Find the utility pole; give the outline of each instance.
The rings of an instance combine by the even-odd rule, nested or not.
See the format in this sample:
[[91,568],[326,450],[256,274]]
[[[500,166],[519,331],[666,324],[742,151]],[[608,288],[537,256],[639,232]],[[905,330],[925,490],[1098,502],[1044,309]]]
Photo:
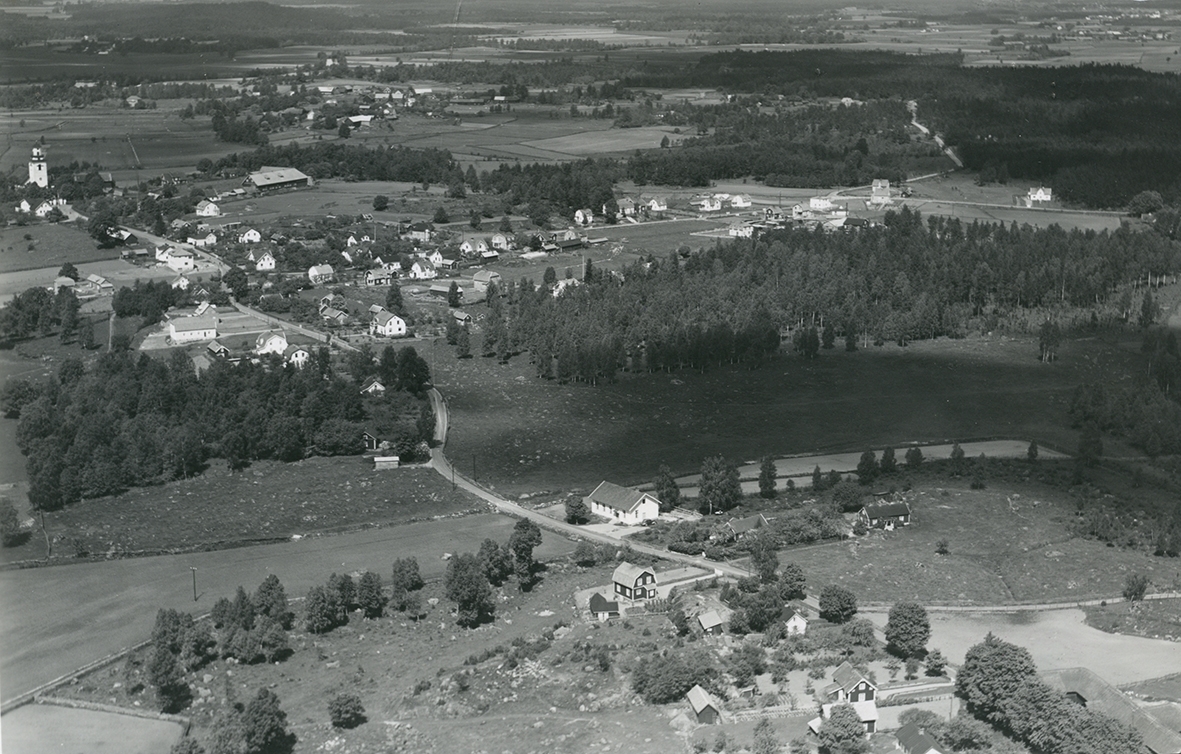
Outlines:
[[193,598],[195,603],[198,599],[196,577],[197,571],[196,567],[189,567],[192,575],[193,593]]

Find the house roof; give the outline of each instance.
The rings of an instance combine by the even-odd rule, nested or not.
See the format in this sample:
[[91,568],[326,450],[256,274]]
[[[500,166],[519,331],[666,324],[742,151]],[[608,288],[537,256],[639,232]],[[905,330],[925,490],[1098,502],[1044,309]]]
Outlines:
[[308,176],[297,169],[291,168],[276,168],[250,174],[250,178],[253,184],[259,188],[263,188],[275,185],[296,181],[308,182]]
[[1146,746],[1157,754],[1176,754],[1181,751],[1181,735],[1161,725],[1119,690],[1086,668],[1069,668],[1041,673],[1042,680],[1052,687],[1065,692],[1074,692],[1085,700],[1087,708],[1113,718],[1139,732]]
[[170,325],[175,331],[182,332],[187,332],[212,329],[216,329],[218,318],[211,316],[195,316],[178,318],[170,321]]
[[859,682],[864,681],[872,687],[876,689],[876,684],[874,684],[866,678],[847,661],[844,661],[833,673],[834,685],[846,691],[853,689]]
[[315,265],[309,268],[309,274],[316,275],[332,275],[334,271],[331,265],[327,264]]
[[865,505],[864,509],[867,515],[871,518],[892,517],[910,515],[911,511],[909,504],[904,502],[889,502],[887,503],[874,503]]
[[365,392],[371,388],[376,386],[378,390],[385,391],[385,386],[377,377],[371,376],[362,384],[360,388],[361,392]]
[[640,491],[620,486],[603,480],[588,497],[592,501],[621,512],[632,512],[647,495]]
[[715,610],[710,610],[698,616],[698,621],[704,630],[709,630],[718,626],[722,625],[723,621],[720,615]]
[[858,715],[859,719],[864,723],[879,720],[879,714],[875,701],[869,701],[833,703],[823,704],[822,709],[823,717],[827,719],[831,714],[833,708],[842,704],[849,704]]
[[310,355],[310,351],[307,346],[299,345],[289,345],[285,350],[283,354],[285,359],[289,359],[297,353],[301,351]]
[[478,282],[482,282],[487,283],[496,280],[500,280],[502,276],[497,272],[489,270],[479,270],[473,275],[473,279]]
[[895,734],[899,746],[909,754],[928,754],[932,752],[941,753],[938,742],[913,723],[908,723],[900,728]]
[[632,585],[637,581],[641,574],[647,572],[655,576],[655,571],[650,568],[631,564],[625,561],[620,564],[615,570],[613,574],[613,582],[618,583]]
[[686,696],[695,713],[699,713],[708,707],[712,707],[716,711],[719,709],[712,696],[703,688],[699,685],[696,685],[688,691]]
[[601,594],[596,592],[590,596],[589,606],[590,612],[597,614],[600,613],[619,613],[619,607],[618,602],[608,600]]
[[388,311],[380,311],[374,315],[374,319],[379,326],[386,326],[390,321],[401,318]]
[[281,330],[273,330],[259,334],[256,339],[256,347],[260,348],[265,346],[267,342],[276,337],[282,338],[286,342],[286,334]]
[[787,622],[796,617],[807,623],[807,617],[804,613],[797,609],[789,608],[785,614],[784,622]]
[[768,523],[767,519],[761,514],[754,515],[739,519],[732,519],[726,523],[736,535],[745,533],[759,528]]
[[332,307],[325,307],[321,313],[321,316],[325,319],[342,319],[347,317],[346,313]]

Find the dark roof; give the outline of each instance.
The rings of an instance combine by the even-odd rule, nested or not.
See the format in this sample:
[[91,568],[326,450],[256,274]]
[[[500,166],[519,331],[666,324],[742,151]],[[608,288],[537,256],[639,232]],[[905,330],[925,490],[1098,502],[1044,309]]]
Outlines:
[[762,514],[754,515],[739,519],[732,519],[727,523],[735,534],[739,535],[759,528],[768,522]]
[[589,496],[590,500],[613,509],[625,512],[631,512],[644,498],[646,494],[636,490],[623,487],[603,480]]
[[619,614],[619,602],[607,600],[602,594],[596,592],[590,597],[589,606],[590,612],[597,614],[605,612]]
[[909,754],[927,754],[931,751],[942,752],[937,741],[913,723],[909,723],[898,730],[895,735],[900,746]]
[[868,683],[875,688],[877,686],[866,678],[847,661],[844,661],[833,673],[833,679],[836,684],[847,693],[851,690],[858,684],[863,681]]
[[1065,692],[1074,692],[1083,698],[1088,709],[1111,717],[1139,732],[1146,746],[1156,754],[1178,754],[1181,750],[1181,735],[1165,727],[1152,718],[1130,699],[1116,688],[1086,668],[1070,668],[1041,673],[1042,680],[1052,687]]
[[911,511],[909,504],[902,502],[891,502],[889,503],[879,503],[867,504],[864,509],[867,515],[871,518],[893,517],[910,515]]

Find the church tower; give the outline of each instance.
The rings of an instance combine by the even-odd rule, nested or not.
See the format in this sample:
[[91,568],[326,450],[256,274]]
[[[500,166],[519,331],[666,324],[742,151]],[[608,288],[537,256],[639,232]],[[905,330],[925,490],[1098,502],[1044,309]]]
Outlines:
[[27,183],[34,183],[43,188],[47,188],[49,183],[47,168],[47,164],[44,151],[40,146],[33,147],[31,160],[28,164],[29,177]]

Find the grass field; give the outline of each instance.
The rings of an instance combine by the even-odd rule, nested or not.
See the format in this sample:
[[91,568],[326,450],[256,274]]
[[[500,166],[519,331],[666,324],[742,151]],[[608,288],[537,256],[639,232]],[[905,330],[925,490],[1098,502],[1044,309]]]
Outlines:
[[79,538],[93,554],[193,547],[217,542],[239,542],[401,523],[482,508],[474,497],[455,490],[433,470],[413,468],[376,472],[365,458],[342,458],[313,458],[292,464],[260,461],[244,471],[229,474],[220,460],[198,477],[157,487],[135,489],[116,496],[77,503],[45,518],[51,537],[68,544],[56,555],[72,556],[69,543]]
[[[914,510],[913,525],[888,533],[875,533],[843,542],[784,551],[780,561],[799,563],[814,588],[836,582],[853,590],[862,600],[887,603],[904,599],[939,604],[1001,604],[1011,602],[1046,602],[1119,596],[1128,572],[1146,573],[1159,590],[1181,587],[1181,562],[1132,550],[1106,547],[1102,542],[1073,537],[1067,528],[1076,506],[1069,493],[1035,482],[992,482],[985,490],[970,490],[967,481],[950,480],[937,488],[927,481],[905,496]],[[950,550],[948,555],[936,554],[937,542],[946,539]]]
[[3,716],[2,749],[8,754],[41,754],[48,751],[86,752],[90,754],[158,754],[169,750],[182,734],[182,726],[176,723],[105,712],[32,703]]
[[720,453],[744,463],[768,453],[777,456],[817,451],[856,450],[910,442],[988,436],[1032,437],[1059,447],[1073,447],[1078,439],[1065,414],[1073,386],[1088,379],[1122,379],[1128,354],[1099,340],[1068,340],[1057,363],[1046,366],[1036,360],[1036,343],[1024,338],[974,337],[915,343],[907,348],[888,346],[855,352],[825,351],[817,361],[807,363],[785,353],[761,369],[725,368],[705,372],[622,376],[616,384],[593,387],[540,381],[525,356],[504,365],[480,358],[459,362],[445,342],[423,347],[452,415],[447,455],[466,473],[475,467],[477,478],[506,492],[589,488],[605,478],[623,484],[647,482],[664,463],[680,474],[696,472],[704,456]]
[[[1173,600],[1153,600],[1149,601],[1085,607],[1088,625],[1107,632],[1168,639],[1174,641],[1181,642],[1181,601]],[[1181,702],[1181,684],[1175,691],[1175,698]],[[1161,584],[1156,588],[1169,588],[1170,584]]]
[[[240,700],[252,697],[258,688],[271,687],[278,696],[299,739],[299,751],[523,751],[602,752],[605,746],[646,754],[663,754],[683,747],[679,733],[669,725],[670,712],[683,710],[682,703],[659,707],[632,704],[625,676],[589,666],[574,646],[585,641],[621,647],[620,658],[634,659],[636,642],[657,640],[669,624],[662,616],[642,617],[628,624],[617,622],[605,627],[588,623],[573,608],[573,594],[580,589],[609,582],[613,563],[585,571],[555,563],[532,593],[520,593],[512,581],[497,593],[497,621],[476,631],[457,628],[440,582],[429,583],[422,593],[425,617],[417,623],[396,612],[376,620],[354,619],[349,625],[320,636],[308,635],[299,624],[291,634],[292,656],[279,664],[247,666],[218,661],[192,675],[195,688],[208,690],[207,699],[186,712],[194,717],[196,738],[203,739],[230,686]],[[134,699],[150,705],[149,693],[131,697],[112,686],[122,680],[121,664],[90,675],[63,693],[106,703],[131,704]],[[360,695],[369,721],[350,731],[328,726],[327,701],[343,692]],[[573,625],[536,659],[512,668],[503,655],[516,639],[534,641],[561,622]],[[465,665],[466,658],[501,647],[502,651],[475,665]],[[458,690],[453,679],[465,676],[466,689]],[[436,606],[429,605],[428,598],[441,598]]]
[[25,226],[11,226],[0,229],[0,274],[43,268],[58,268],[67,262],[77,264],[119,258],[119,249],[100,249],[86,232],[70,224],[32,224]]

